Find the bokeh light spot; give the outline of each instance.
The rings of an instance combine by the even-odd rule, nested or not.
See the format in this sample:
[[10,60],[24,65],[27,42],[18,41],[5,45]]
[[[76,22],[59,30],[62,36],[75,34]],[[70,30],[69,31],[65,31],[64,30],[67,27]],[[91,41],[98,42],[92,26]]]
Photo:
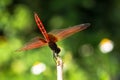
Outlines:
[[27,68],[26,67],[25,63],[23,61],[19,60],[15,60],[11,65],[11,67],[12,71],[16,74],[21,74],[25,72]]
[[92,45],[88,44],[86,44],[82,45],[83,46],[79,49],[79,53],[82,53],[83,56],[89,56],[93,54],[94,52],[94,47],[93,49]]
[[46,65],[43,63],[38,63],[34,65],[33,65],[31,69],[31,71],[34,75],[38,75],[45,71],[46,69]]
[[101,40],[99,47],[101,51],[101,52],[106,53],[111,52],[112,51],[114,46],[113,42],[109,39],[107,38],[105,38]]

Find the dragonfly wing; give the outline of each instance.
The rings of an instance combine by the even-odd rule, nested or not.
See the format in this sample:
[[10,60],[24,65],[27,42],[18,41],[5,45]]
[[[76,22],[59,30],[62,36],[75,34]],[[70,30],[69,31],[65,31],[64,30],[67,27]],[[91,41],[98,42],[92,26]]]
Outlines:
[[42,23],[42,22],[38,16],[36,12],[34,15],[36,23],[38,27],[42,33],[46,41],[49,42],[49,38],[47,33],[45,29],[43,24]]
[[16,51],[23,51],[32,49],[44,46],[48,43],[43,39],[39,37],[36,37],[33,39],[24,46]]
[[52,34],[56,37],[59,39],[57,40],[60,40],[70,36],[73,35],[73,34],[83,30],[90,26],[90,23],[84,23],[86,24],[82,24],[71,27],[64,29],[59,30],[55,30],[49,33]]

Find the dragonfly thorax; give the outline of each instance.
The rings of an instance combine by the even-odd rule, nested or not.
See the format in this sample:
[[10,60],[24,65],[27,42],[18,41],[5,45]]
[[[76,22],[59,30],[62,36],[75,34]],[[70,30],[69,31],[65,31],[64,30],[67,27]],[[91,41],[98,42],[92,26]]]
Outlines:
[[57,42],[58,41],[56,37],[54,35],[50,34],[48,34],[49,38],[49,41],[52,42]]

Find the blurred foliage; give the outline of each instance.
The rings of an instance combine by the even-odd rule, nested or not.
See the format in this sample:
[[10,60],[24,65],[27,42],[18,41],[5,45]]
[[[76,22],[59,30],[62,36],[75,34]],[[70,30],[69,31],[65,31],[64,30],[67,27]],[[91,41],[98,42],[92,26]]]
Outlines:
[[[64,80],[120,80],[120,68],[119,70],[120,64],[119,65],[120,57],[120,35],[119,37],[120,31],[120,1],[118,0],[63,0],[65,1],[57,0],[48,0],[50,1],[42,0],[0,0],[0,80],[56,80],[56,74],[55,63],[53,59],[52,52],[48,47],[44,47],[27,51],[21,52],[14,52],[21,47],[32,38],[36,36],[41,36],[41,33],[37,27],[35,22],[34,19],[34,12],[37,12],[41,19],[47,31],[49,31],[55,29],[60,29],[69,27],[74,25],[88,22],[92,25],[86,30],[76,34],[60,42],[58,42],[58,44],[62,50],[60,54],[63,58],[64,62]],[[105,54],[104,52],[100,51],[99,47],[100,41],[105,38],[107,38],[111,40],[114,44],[114,48],[112,51]],[[40,74],[36,75],[31,72],[31,68],[33,67],[36,62],[43,63],[46,65],[46,70]]]

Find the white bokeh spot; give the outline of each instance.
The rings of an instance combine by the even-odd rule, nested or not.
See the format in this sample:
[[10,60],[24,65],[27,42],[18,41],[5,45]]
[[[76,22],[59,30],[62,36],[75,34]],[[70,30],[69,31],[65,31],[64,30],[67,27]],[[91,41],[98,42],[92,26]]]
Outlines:
[[38,64],[32,66],[31,71],[34,75],[38,75],[45,71],[46,69],[46,65],[42,63],[38,63]]
[[109,39],[105,38],[101,40],[103,41],[100,42],[100,46],[99,47],[101,51],[101,52],[106,53],[108,53],[112,51],[114,47],[114,45],[112,41]]

